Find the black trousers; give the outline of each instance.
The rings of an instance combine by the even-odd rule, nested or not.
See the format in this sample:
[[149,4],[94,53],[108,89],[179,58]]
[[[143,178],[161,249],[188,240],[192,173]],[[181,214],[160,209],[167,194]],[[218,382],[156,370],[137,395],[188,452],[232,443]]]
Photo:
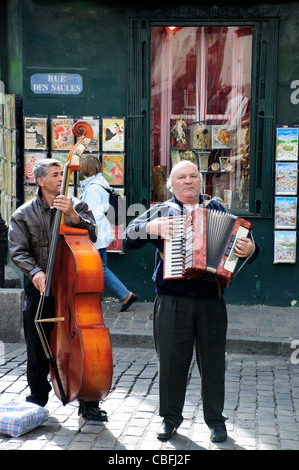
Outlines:
[[[37,404],[44,407],[48,400],[48,396],[51,386],[48,380],[49,368],[49,361],[42,346],[34,321],[40,298],[40,292],[35,287],[31,281],[28,281],[25,290],[25,306],[23,312],[24,333],[27,349],[27,379],[31,394],[26,400]],[[53,297],[49,297],[45,299],[42,317],[47,318],[55,316],[55,302]],[[53,324],[44,322],[43,327],[49,342]]]
[[[40,298],[40,292],[36,289],[31,281],[28,281],[25,290],[25,306],[23,312],[24,332],[27,349],[27,379],[31,394],[25,399],[41,406],[45,406],[48,400],[48,396],[49,392],[52,388],[48,380],[48,375],[50,370],[49,361],[42,346],[34,321]],[[53,296],[45,297],[42,318],[48,318],[55,317],[55,300]],[[50,344],[50,337],[53,327],[53,323],[43,323],[44,332]],[[85,407],[98,407],[99,401],[85,402]]]
[[204,419],[208,426],[225,421],[223,414],[225,387],[225,350],[227,327],[227,315],[225,303],[223,298],[210,298],[200,299],[162,295],[157,295],[154,304],[154,333],[155,347],[157,352],[159,365],[159,394],[160,398],[159,411],[161,417],[177,427],[183,422],[183,412],[188,374],[193,354],[193,347],[195,346],[196,356],[201,378],[201,394],[203,406]]

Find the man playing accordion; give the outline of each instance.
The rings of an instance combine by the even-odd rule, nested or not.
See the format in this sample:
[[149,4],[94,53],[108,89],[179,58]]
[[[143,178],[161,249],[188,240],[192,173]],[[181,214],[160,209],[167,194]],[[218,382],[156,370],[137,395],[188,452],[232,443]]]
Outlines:
[[[174,236],[177,228],[176,216],[182,216],[203,202],[201,191],[202,178],[196,166],[188,161],[182,161],[173,167],[167,184],[173,195],[172,200],[156,204],[129,224],[123,236],[123,246],[127,249],[138,249],[151,242],[157,249],[153,279],[156,285],[156,296],[154,304],[154,338],[159,364],[159,412],[163,420],[160,428],[157,433],[157,438],[164,441],[169,440],[183,421],[183,411],[188,375],[193,353],[193,347],[195,347],[197,362],[201,376],[202,387],[201,391],[204,419],[211,431],[211,442],[221,442],[227,439],[225,423],[226,419],[223,414],[224,402],[225,368],[225,350],[227,327],[227,313],[223,295],[223,289],[217,283],[202,279],[164,279],[163,274],[164,241]],[[259,248],[250,238],[240,238],[234,248],[236,256],[244,259],[249,258],[249,264],[258,256]],[[207,206],[207,210],[227,211],[217,200],[211,200]]]

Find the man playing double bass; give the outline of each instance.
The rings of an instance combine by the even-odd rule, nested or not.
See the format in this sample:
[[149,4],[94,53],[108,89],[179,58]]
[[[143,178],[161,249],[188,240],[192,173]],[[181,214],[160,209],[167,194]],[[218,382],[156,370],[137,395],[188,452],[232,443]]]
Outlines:
[[[29,279],[25,288],[25,305],[23,313],[24,331],[27,348],[27,379],[31,394],[25,400],[41,406],[46,406],[51,386],[48,381],[49,363],[42,346],[35,324],[35,315],[38,307],[40,296],[45,290],[46,271],[56,210],[61,210],[65,215],[65,221],[66,225],[88,230],[91,241],[96,241],[96,226],[94,218],[86,203],[74,197],[68,197],[60,194],[63,177],[63,170],[60,161],[48,158],[38,162],[34,169],[35,182],[39,185],[35,198],[19,207],[14,213],[11,219],[8,236],[11,260],[17,267],[27,275]],[[98,402],[86,402],[83,418],[99,421],[107,421],[107,413],[98,407]],[[55,298],[50,296],[45,298],[42,317],[47,318],[55,316]],[[52,327],[47,323],[44,329],[49,340]]]

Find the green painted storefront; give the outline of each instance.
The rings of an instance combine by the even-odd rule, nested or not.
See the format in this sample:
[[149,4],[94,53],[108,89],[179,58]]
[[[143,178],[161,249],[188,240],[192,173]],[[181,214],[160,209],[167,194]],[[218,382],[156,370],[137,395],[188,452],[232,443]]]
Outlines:
[[[258,2],[237,4],[224,1],[206,6],[205,2],[191,2],[187,4],[175,1],[145,8],[93,0],[7,0],[1,16],[1,29],[0,78],[5,84],[7,93],[20,94],[23,98],[23,114],[125,116],[127,125],[125,185],[127,204],[140,203],[148,207],[150,203],[150,31],[152,26],[175,23],[182,26],[203,25],[253,25],[252,116],[251,167],[249,211],[241,214],[252,221],[254,237],[260,246],[260,256],[253,265],[246,267],[225,294],[228,303],[238,304],[295,306],[299,300],[299,264],[273,264],[274,240],[274,220],[273,215],[274,193],[275,129],[277,125],[295,126],[299,124],[299,104],[296,99],[296,89],[299,85],[298,45],[299,3]],[[151,279],[154,260],[154,249],[150,245],[142,250],[121,255],[109,254],[108,265],[142,301],[151,301],[154,297],[154,285]],[[83,92],[79,95],[49,95],[33,94],[30,85],[32,75],[40,73],[66,73],[79,74],[83,79]]]

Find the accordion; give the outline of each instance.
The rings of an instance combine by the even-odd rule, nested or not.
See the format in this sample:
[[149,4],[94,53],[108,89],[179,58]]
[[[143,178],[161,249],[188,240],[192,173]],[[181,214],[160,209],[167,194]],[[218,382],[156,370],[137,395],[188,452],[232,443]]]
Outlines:
[[239,238],[245,238],[251,233],[251,223],[230,213],[213,210],[209,210],[205,208],[197,208],[186,215],[173,217],[178,222],[178,228],[174,236],[169,240],[164,240],[164,252],[163,279],[192,278],[199,278],[211,281],[219,281],[223,287],[228,287],[232,281],[237,263],[239,259],[234,252],[234,248]]

